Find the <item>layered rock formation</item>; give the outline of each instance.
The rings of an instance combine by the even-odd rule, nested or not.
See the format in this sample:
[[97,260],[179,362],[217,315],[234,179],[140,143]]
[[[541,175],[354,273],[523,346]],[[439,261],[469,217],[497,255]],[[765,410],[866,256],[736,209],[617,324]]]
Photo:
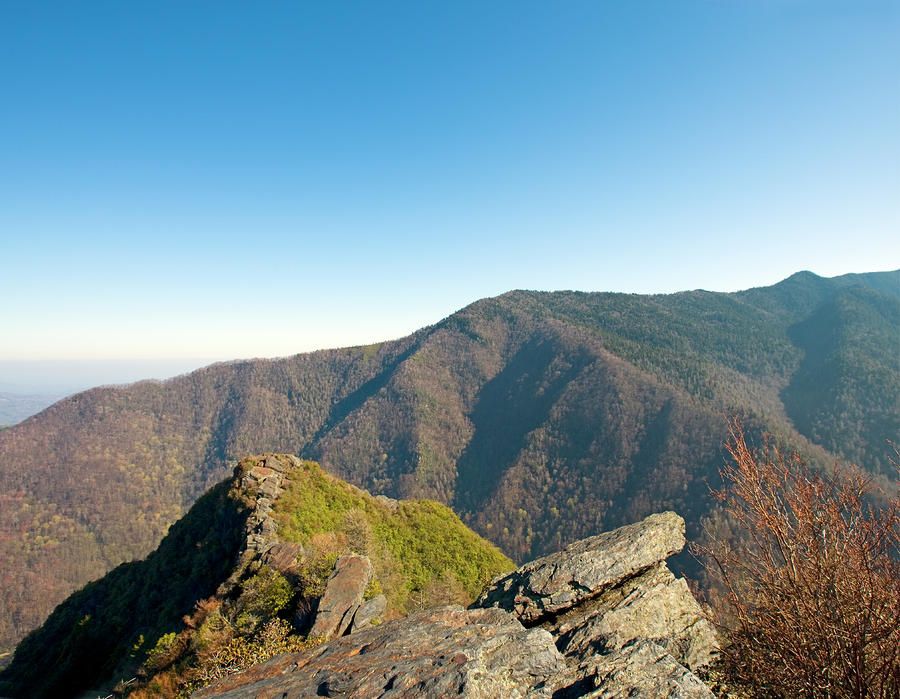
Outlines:
[[522,562],[670,506],[696,527],[711,505],[707,485],[722,464],[726,413],[754,416],[748,430],[776,433],[811,460],[825,465],[843,459],[892,478],[890,437],[900,434],[900,366],[896,361],[900,320],[900,271],[825,280],[804,272],[775,286],[727,295],[698,291],[668,295],[514,292],[476,303],[408,337],[383,344],[268,359],[218,364],[166,382],[94,389],[68,398],[0,434],[0,656],[39,624],[67,595],[121,563],[146,556],[190,505],[246,454],[273,449],[318,459],[328,471],[374,492],[402,498],[428,498],[452,505],[468,524]]
[[[350,697],[554,697],[684,697],[689,699],[714,696],[694,672],[709,664],[717,648],[715,634],[683,580],[674,578],[664,560],[684,546],[684,521],[674,513],[663,513],[617,530],[574,543],[560,552],[532,562],[494,581],[470,608],[450,607],[426,611],[357,632],[347,624],[350,633],[307,652],[285,655],[198,692],[197,699],[224,698],[333,696]],[[335,610],[327,609],[324,624],[332,625]],[[346,563],[338,569],[330,582],[340,578]]]
[[355,615],[364,602],[364,594],[373,574],[373,569],[370,561],[367,557],[353,554],[343,556],[337,560],[334,571],[327,581],[325,592],[319,601],[315,620],[309,636],[329,638],[342,635],[349,630],[355,619]]

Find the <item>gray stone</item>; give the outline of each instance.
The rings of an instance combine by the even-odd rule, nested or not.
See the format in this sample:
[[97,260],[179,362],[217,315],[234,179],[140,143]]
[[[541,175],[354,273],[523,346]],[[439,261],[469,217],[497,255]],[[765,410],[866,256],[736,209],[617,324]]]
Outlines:
[[240,583],[247,571],[258,565],[263,556],[274,547],[278,545],[277,526],[271,515],[274,502],[283,490],[280,486],[286,477],[301,463],[294,456],[269,454],[262,457],[251,457],[240,462],[235,469],[235,475],[242,498],[250,509],[245,524],[245,536],[238,562],[231,574],[218,588],[217,595],[228,596]]
[[389,510],[393,512],[397,510],[399,506],[399,501],[393,498],[383,495],[376,495],[375,498],[379,503],[386,506]]
[[703,613],[684,580],[675,578],[663,562],[644,573],[604,593],[598,598],[571,610],[544,627],[558,638],[557,645],[566,655],[583,659],[595,653],[620,649],[636,639],[653,640],[680,662],[695,670],[708,665],[718,650],[717,634]]
[[382,618],[386,610],[387,604],[387,598],[383,595],[379,595],[363,603],[358,609],[354,615],[350,629],[350,633],[354,633],[367,627],[377,620]]
[[[563,551],[528,564],[492,583],[469,611],[456,607],[429,610],[372,627],[372,621],[385,613],[386,600],[382,595],[362,603],[373,570],[368,558],[354,554],[339,558],[321,599],[310,635],[331,640],[316,649],[279,657],[198,692],[195,697],[241,699],[272,697],[287,699],[312,696],[371,697],[555,697],[710,699],[714,695],[690,670],[705,666],[716,651],[716,636],[684,581],[673,576],[663,560],[684,546],[684,521],[673,513],[666,513],[572,544]],[[300,549],[288,548],[273,535],[257,546],[269,564],[290,567]],[[256,528],[266,520],[269,504],[260,496],[256,511]],[[278,480],[280,473],[265,471],[256,475],[262,480]]]
[[279,479],[268,477],[261,482],[258,491],[270,501],[276,499],[281,494],[282,490],[279,483]]
[[248,699],[262,697],[277,697],[284,699],[318,696],[400,699],[458,697],[473,699],[516,699],[550,697],[555,680],[566,673],[566,666],[549,633],[541,629],[526,630],[512,615],[497,609],[464,610],[458,606],[425,611],[339,638],[310,651],[282,656],[239,675],[225,679],[195,694],[194,698]]
[[363,602],[364,593],[371,579],[373,571],[371,563],[368,557],[352,554],[339,557],[332,573],[327,582],[325,591],[319,602],[314,623],[309,636],[327,639],[344,634],[349,627],[357,610]]
[[647,640],[637,642],[604,656],[595,656],[579,670],[579,691],[567,696],[606,699],[714,699],[714,694],[697,676],[680,664],[659,645]]
[[472,607],[498,607],[514,613],[528,627],[600,594],[605,590],[643,571],[682,549],[684,545],[685,521],[673,511],[649,516],[640,522],[573,543],[562,551],[536,560],[499,579],[486,589]]

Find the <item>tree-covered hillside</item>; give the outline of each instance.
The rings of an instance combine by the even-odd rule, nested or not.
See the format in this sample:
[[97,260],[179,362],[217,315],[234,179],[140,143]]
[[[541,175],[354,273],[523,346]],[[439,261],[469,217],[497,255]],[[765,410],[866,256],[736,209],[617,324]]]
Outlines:
[[890,441],[900,436],[900,271],[825,279],[803,272],[773,286],[729,294],[698,291],[652,296],[600,293],[518,291],[477,302],[408,338],[378,345],[216,365],[167,381],[92,390],[66,399],[15,427],[0,431],[0,647],[9,646],[41,621],[65,595],[116,565],[153,550],[172,522],[244,455],[272,449],[317,459],[328,471],[372,491],[400,497],[425,497],[449,504],[469,523],[515,558],[523,559],[662,509],[677,509],[694,527],[709,507],[708,485],[722,462],[726,415],[741,414],[749,430],[767,429],[818,461],[849,459],[878,474],[890,476]]
[[[316,464],[285,455],[267,454],[243,459],[232,476],[202,496],[145,560],[123,564],[64,600],[43,625],[20,643],[11,666],[0,674],[0,696],[57,699],[74,696],[131,677],[148,657],[170,654],[159,680],[168,690],[148,691],[151,696],[187,695],[199,676],[220,670],[228,651],[245,651],[252,662],[261,662],[259,654],[302,642],[304,612],[314,608],[340,555],[366,555],[373,567],[370,593],[386,597],[380,617],[390,619],[427,606],[471,602],[488,582],[514,565],[494,546],[467,528],[448,507],[426,500],[386,501],[328,475]],[[284,477],[275,489],[262,488],[254,474],[276,471]],[[261,530],[256,518],[261,506],[274,523],[272,531]],[[288,632],[273,644],[272,628]],[[150,669],[162,670],[162,662],[150,663]]]

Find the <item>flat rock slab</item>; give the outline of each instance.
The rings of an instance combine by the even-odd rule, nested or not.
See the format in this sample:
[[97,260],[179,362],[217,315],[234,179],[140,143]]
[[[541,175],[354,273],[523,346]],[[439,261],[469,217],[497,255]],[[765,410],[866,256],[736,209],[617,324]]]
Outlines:
[[561,551],[536,560],[497,580],[485,590],[472,607],[477,608],[497,607],[512,612],[527,626],[534,625],[598,595],[605,590],[653,566],[682,549],[685,543],[685,522],[674,511],[652,515],[640,522],[573,543]]
[[335,564],[335,568],[327,582],[325,591],[319,602],[314,623],[309,636],[327,639],[345,634],[363,600],[365,591],[372,577],[373,569],[368,557],[352,554],[340,556]]
[[294,699],[319,696],[342,697],[348,699],[462,697],[476,699],[551,697],[553,683],[568,670],[549,632],[542,629],[525,629],[512,615],[497,609],[465,610],[458,606],[425,611],[336,639],[314,650],[282,656],[234,677],[228,678],[194,694],[195,699],[218,697],[225,699]]

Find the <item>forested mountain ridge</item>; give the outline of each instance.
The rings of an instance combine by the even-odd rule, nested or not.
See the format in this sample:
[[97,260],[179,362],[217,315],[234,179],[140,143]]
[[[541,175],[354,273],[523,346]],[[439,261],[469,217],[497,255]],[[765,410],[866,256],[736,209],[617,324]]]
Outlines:
[[150,552],[176,518],[247,453],[281,451],[319,460],[332,473],[375,492],[402,497],[429,497],[452,505],[470,525],[520,560],[662,509],[677,509],[694,527],[708,508],[707,485],[721,463],[726,414],[741,413],[751,428],[770,430],[820,460],[847,458],[877,473],[889,474],[889,444],[900,437],[900,271],[825,279],[803,272],[773,286],[729,294],[698,291],[649,296],[601,293],[516,291],[478,302],[406,338],[378,345],[216,365],[168,381],[95,389],[66,399],[0,435],[0,610],[0,646],[11,645],[74,589],[121,562]]

